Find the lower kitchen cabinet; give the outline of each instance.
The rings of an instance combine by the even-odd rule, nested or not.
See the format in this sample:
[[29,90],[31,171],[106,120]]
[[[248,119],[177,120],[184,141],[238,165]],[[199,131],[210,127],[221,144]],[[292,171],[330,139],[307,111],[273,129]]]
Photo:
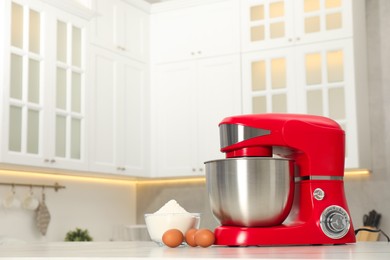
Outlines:
[[224,157],[220,151],[218,123],[225,117],[241,113],[240,59],[238,54],[222,57],[156,65],[153,69],[152,90],[151,94],[152,114],[152,159],[154,163],[152,167],[153,177],[162,177],[183,176],[204,175],[204,161]]
[[148,76],[146,64],[132,60],[103,49],[95,47],[91,47],[91,75],[93,75],[91,82],[92,89],[90,98],[92,103],[91,109],[90,154],[90,171],[132,176],[145,176],[147,169],[146,159],[148,150],[148,146],[147,142],[149,133],[146,97],[148,82]]

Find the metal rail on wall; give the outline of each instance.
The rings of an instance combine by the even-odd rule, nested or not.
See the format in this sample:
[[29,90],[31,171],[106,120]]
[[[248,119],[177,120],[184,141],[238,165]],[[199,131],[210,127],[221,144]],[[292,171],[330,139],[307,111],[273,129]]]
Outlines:
[[36,184],[18,183],[8,183],[0,182],[0,186],[7,186],[18,187],[16,186],[23,187],[28,187],[32,188],[34,187],[47,188],[51,188],[55,190],[56,192],[61,189],[65,189],[67,187],[65,186],[60,185],[56,182],[54,185],[40,184]]

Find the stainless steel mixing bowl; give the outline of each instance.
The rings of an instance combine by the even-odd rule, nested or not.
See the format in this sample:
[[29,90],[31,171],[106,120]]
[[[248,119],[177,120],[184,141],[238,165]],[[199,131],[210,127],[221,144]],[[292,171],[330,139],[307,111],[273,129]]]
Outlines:
[[249,227],[272,226],[281,224],[287,217],[291,209],[294,191],[294,166],[291,160],[286,159],[259,157],[247,157],[243,158],[237,158],[217,160],[205,162],[206,168],[206,179],[209,195],[211,208],[214,215],[220,222],[223,226],[242,226]]

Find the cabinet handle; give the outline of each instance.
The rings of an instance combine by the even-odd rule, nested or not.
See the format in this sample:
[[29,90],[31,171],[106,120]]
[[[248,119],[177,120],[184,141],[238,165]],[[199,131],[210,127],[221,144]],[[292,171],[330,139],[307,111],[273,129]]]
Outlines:
[[191,52],[191,55],[194,56],[195,54],[195,52]]
[[203,53],[200,51],[198,51],[198,54],[201,55]]
[[125,48],[121,46],[117,46],[117,49],[122,51],[126,51],[126,48]]
[[50,161],[50,160],[46,158],[47,159],[44,159],[45,164],[46,163],[49,163]]
[[191,170],[194,172],[196,172],[196,169],[194,168]]
[[288,42],[292,42],[292,38],[290,38],[289,37]]
[[297,36],[296,41],[300,41],[300,37],[298,37]]
[[203,172],[203,168],[199,168],[199,171],[202,172]]
[[55,159],[51,159],[50,162],[51,163],[55,163],[57,161]]

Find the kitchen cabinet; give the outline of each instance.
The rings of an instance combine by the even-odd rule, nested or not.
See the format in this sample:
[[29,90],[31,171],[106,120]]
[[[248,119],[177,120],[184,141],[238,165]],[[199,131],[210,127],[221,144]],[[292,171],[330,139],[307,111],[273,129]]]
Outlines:
[[193,6],[175,7],[167,8],[167,3],[156,4],[152,5],[151,26],[152,33],[151,40],[151,52],[152,61],[156,63],[162,63],[166,62],[209,57],[239,53],[239,0],[226,0],[224,1],[209,1]]
[[148,73],[146,64],[128,58],[97,47],[91,47],[91,85],[93,86],[90,97],[91,101],[90,156],[90,170],[96,172],[101,172],[121,175],[134,176],[145,176],[147,168],[147,152],[149,151],[147,142],[149,135],[147,100]]
[[243,0],[241,7],[242,21],[241,25],[242,39],[242,52],[261,50],[265,48],[277,48],[283,46],[328,41],[353,36],[353,25],[352,10],[356,1],[346,0],[306,0],[290,1],[286,0],[274,1],[252,0]]
[[104,0],[94,0],[92,3],[92,7],[98,16],[92,21],[91,36],[92,43],[112,51],[116,52],[120,55],[127,56],[140,61],[147,61],[148,57],[149,35],[149,22],[148,5],[140,1],[132,0],[134,1],[114,0],[110,1]]
[[[88,91],[85,80],[85,76],[87,65],[85,47],[88,41],[88,21],[91,17],[91,13],[74,3],[62,4],[61,10],[56,7],[61,1],[51,1],[49,5],[45,2],[17,0],[18,1],[2,1],[1,16],[1,22],[2,40],[1,44],[3,66],[1,82],[3,86],[1,94],[2,102],[1,108],[2,124],[1,162],[5,163],[62,169],[83,170],[87,169],[86,136],[87,123],[86,98]],[[77,14],[68,12],[77,10]]]
[[204,162],[223,157],[220,151],[218,124],[224,117],[241,113],[240,66],[239,54],[221,57],[155,65],[153,70],[152,91],[152,145],[154,153],[152,155],[153,166],[152,171],[155,177],[204,175]]
[[[365,35],[364,31],[365,25],[357,23],[356,21],[364,22],[364,1],[353,1],[354,34],[352,36],[352,18],[349,14],[352,7],[352,1],[305,1],[305,5],[298,5],[305,11],[309,2],[320,2],[320,7],[335,6],[342,17],[350,17],[349,21],[342,22],[347,28],[334,29],[335,33],[327,31],[317,33],[317,42],[305,41],[279,45],[272,39],[264,39],[263,45],[258,50],[244,53],[242,58],[243,74],[243,106],[244,113],[259,113],[280,112],[313,114],[329,117],[337,121],[346,132],[346,168],[363,168],[370,169],[370,149],[368,127],[367,81],[365,67]],[[329,22],[325,17],[319,20],[325,23]],[[273,8],[263,6],[264,10],[269,11]],[[300,19],[306,16],[301,14]],[[327,28],[324,24],[321,28]],[[336,33],[339,29],[340,33]]]

